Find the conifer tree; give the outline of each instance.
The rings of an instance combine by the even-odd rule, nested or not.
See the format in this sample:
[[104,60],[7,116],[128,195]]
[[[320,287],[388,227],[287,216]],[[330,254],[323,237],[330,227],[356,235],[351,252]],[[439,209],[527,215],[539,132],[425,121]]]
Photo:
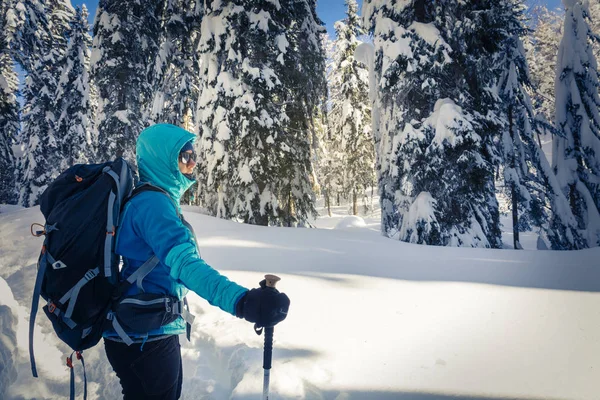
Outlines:
[[162,9],[162,0],[123,1],[119,0],[100,0],[93,29],[94,36],[91,63],[91,70],[99,95],[96,125],[98,132],[98,160],[104,161],[122,157],[135,164],[135,142],[141,130],[148,125],[147,112],[152,101],[153,92],[151,83],[152,69],[157,56],[160,31],[159,15]]
[[[197,51],[200,38],[200,30],[203,12],[203,0],[195,0],[191,2],[182,0],[166,0],[162,11],[160,45],[154,64],[152,83],[153,93],[153,99],[149,113],[150,122],[166,122],[180,126],[191,132],[198,132],[195,126],[197,103],[201,81],[199,55]],[[182,202],[189,204],[202,204],[207,191],[198,184],[203,183],[204,166],[201,159],[198,167],[193,171],[197,182],[183,195]]]
[[22,142],[24,153],[19,166],[20,190],[18,203],[29,207],[37,204],[39,197],[51,181],[61,173],[61,138],[56,135],[56,123],[60,114],[55,97],[60,75],[59,67],[65,54],[68,35],[68,21],[72,14],[72,9],[68,3],[63,0],[44,2],[28,2],[21,15],[19,24],[21,47],[20,61],[27,74],[23,94],[24,100]]
[[70,27],[70,39],[66,55],[63,62],[62,74],[59,82],[56,99],[60,108],[60,114],[58,118],[56,132],[61,142],[62,168],[65,169],[77,163],[86,163],[93,157],[90,116],[91,112],[89,78],[89,67],[90,49],[92,40],[89,34],[88,15],[85,5],[81,8],[76,8],[76,13]]
[[326,102],[327,88],[325,77],[325,54],[319,36],[326,31],[316,12],[316,0],[303,0],[293,2],[284,2],[278,12],[278,22],[286,29],[278,35],[277,44],[281,52],[281,58],[276,65],[284,90],[282,98],[284,102],[287,118],[282,139],[287,154],[282,157],[278,170],[279,223],[289,226],[298,224],[304,225],[310,215],[315,216],[313,185],[311,181],[314,166],[310,159],[310,143],[316,141],[315,121]]
[[498,85],[507,121],[502,138],[503,170],[504,184],[509,198],[513,224],[513,248],[521,248],[519,241],[519,233],[537,227],[544,227],[554,249],[568,249],[580,246],[575,219],[570,211],[568,204],[548,163],[535,137],[535,132],[544,129],[536,119],[527,89],[532,87],[522,39],[526,33],[523,18],[524,7],[518,1],[505,1],[504,17],[507,36],[503,42],[503,49],[499,54],[497,65],[501,66],[501,73]]
[[316,138],[316,142],[311,143],[312,155],[312,162],[314,166],[316,175],[315,194],[324,198],[328,215],[331,216],[331,197],[333,190],[329,168],[329,147],[327,117],[323,109],[319,111],[315,124]]
[[500,247],[499,215],[494,186],[494,166],[498,158],[493,143],[501,124],[497,107],[498,99],[493,93],[495,78],[493,66],[494,56],[498,50],[496,42],[503,28],[501,21],[494,18],[497,2],[460,3],[445,0],[433,1],[418,1],[394,7],[380,0],[363,3],[365,20],[374,36],[376,72],[380,102],[379,141],[380,194],[382,203],[382,225],[387,236],[399,232],[400,240],[438,245],[485,247]]
[[597,35],[599,38],[592,41],[592,46],[594,55],[597,60],[600,56],[600,2],[596,1],[589,2],[590,22],[590,28],[593,34]]
[[392,143],[398,124],[398,114],[394,112],[393,88],[387,84],[389,80],[383,77],[389,72],[396,74],[388,67],[395,62],[396,57],[388,52],[390,48],[406,44],[401,35],[397,36],[394,28],[398,26],[399,16],[398,11],[402,10],[405,6],[399,7],[397,11],[383,0],[368,0],[363,2],[362,11],[364,28],[373,36],[373,47],[364,44],[360,46],[363,50],[362,58],[371,61],[370,72],[370,95],[372,103],[372,127],[374,139],[376,158],[376,168],[381,214],[381,233],[386,236],[391,237],[398,233],[400,215],[397,209],[395,197],[398,181],[394,169],[392,159]]
[[16,201],[15,180],[16,159],[13,150],[19,130],[20,118],[19,105],[17,101],[18,85],[18,78],[14,66],[13,56],[15,52],[15,39],[16,17],[13,1],[5,1],[0,4],[0,203],[12,204]]
[[374,183],[374,150],[371,132],[370,105],[368,94],[368,71],[365,66],[354,58],[355,51],[359,43],[357,36],[363,33],[358,17],[356,0],[347,0],[347,17],[344,21],[336,23],[336,38],[335,74],[333,85],[338,86],[339,96],[333,99],[331,113],[332,133],[340,147],[343,158],[339,172],[343,174],[343,190],[346,196],[351,196],[353,205],[352,209],[354,215],[358,215],[358,196]]
[[181,126],[190,131],[195,131],[194,125],[197,99],[199,95],[200,77],[199,57],[196,50],[200,39],[200,28],[203,10],[203,1],[195,0],[191,2],[180,0],[167,0],[165,4],[162,20],[166,22],[161,27],[160,47],[154,66],[152,86],[154,90],[152,106],[150,112],[150,119],[155,122],[165,122]]
[[205,14],[202,23],[202,36],[199,49],[201,53],[203,82],[198,107],[198,125],[202,134],[201,147],[206,169],[206,187],[212,194],[206,198],[216,217],[227,218],[236,217],[246,222],[259,225],[266,225],[278,216],[277,178],[282,158],[288,156],[290,149],[283,142],[283,124],[287,117],[282,102],[284,98],[281,81],[277,73],[278,58],[282,59],[287,43],[283,27],[275,17],[280,9],[277,4],[266,1],[253,2],[240,0],[226,3],[215,1],[206,4]]
[[549,123],[554,123],[555,99],[555,83],[556,61],[560,37],[562,36],[562,19],[558,12],[549,10],[543,5],[536,5],[530,12],[530,17],[534,25],[529,33],[530,47],[526,54],[532,81],[532,87],[530,93],[533,100],[536,113],[543,117],[543,119]]
[[565,17],[563,33],[557,60],[556,87],[556,127],[560,133],[553,138],[553,160],[552,165],[562,191],[566,195],[582,236],[585,242],[585,247],[594,247],[600,245],[600,117],[598,112],[600,105],[598,73],[597,64],[590,41],[594,37],[589,26],[588,0],[563,0],[565,7]]
[[[331,204],[333,197],[338,189],[336,185],[337,177],[335,174],[333,165],[334,151],[334,144],[329,125],[328,109],[327,105],[319,110],[318,114],[317,123],[315,127],[317,135],[316,142],[312,142],[313,160],[317,174],[317,187],[316,194],[324,196],[325,204],[329,216],[331,216]],[[334,42],[330,39],[328,34],[322,34],[321,39],[322,47],[326,56],[326,79],[328,83],[328,96],[330,102],[337,98],[339,91],[337,85],[332,84],[335,78],[335,73],[334,50],[335,46]]]

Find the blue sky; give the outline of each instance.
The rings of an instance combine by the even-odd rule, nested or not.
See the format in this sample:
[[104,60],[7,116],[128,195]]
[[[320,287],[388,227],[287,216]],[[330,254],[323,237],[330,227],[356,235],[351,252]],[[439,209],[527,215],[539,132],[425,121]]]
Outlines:
[[[346,9],[344,2],[344,0],[318,0],[317,7],[317,12],[319,16],[324,22],[330,35],[334,37],[334,30],[333,26],[336,21],[344,18]],[[98,2],[97,0],[71,0],[73,5],[86,4],[90,13],[90,25],[93,21],[93,20]],[[561,0],[528,0],[528,3],[532,4],[537,3],[545,4],[550,8],[554,8],[558,7],[562,4]],[[362,0],[357,0],[359,7],[362,3]]]

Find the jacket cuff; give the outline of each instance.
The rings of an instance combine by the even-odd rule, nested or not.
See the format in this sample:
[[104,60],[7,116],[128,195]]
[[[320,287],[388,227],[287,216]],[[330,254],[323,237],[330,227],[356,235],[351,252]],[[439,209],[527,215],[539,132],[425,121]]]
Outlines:
[[243,318],[244,305],[247,293],[249,292],[245,291],[238,299],[236,302],[235,309],[235,316],[239,318]]

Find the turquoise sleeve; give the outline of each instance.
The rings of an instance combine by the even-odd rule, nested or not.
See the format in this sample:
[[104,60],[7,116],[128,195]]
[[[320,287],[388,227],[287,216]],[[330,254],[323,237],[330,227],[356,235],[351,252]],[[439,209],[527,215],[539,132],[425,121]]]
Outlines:
[[199,256],[196,244],[190,231],[183,224],[177,214],[174,204],[164,194],[149,192],[139,196],[146,196],[146,200],[135,202],[136,214],[134,228],[136,232],[152,249],[161,262],[170,267],[170,277],[179,282],[212,304],[235,316],[235,307],[238,300],[246,293],[247,289],[231,281],[210,266]]

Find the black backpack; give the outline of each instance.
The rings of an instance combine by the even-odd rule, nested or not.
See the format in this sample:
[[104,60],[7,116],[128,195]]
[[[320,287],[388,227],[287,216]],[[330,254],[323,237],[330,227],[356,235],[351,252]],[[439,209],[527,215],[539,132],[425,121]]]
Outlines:
[[[132,343],[122,326],[131,331],[144,333],[172,321],[181,316],[188,322],[188,333],[193,317],[177,298],[143,293],[134,299],[122,296],[132,284],[141,285],[141,281],[159,262],[154,255],[125,281],[121,282],[119,269],[120,257],[114,253],[115,239],[121,211],[127,201],[141,192],[150,190],[166,193],[159,188],[149,185],[143,185],[134,190],[134,174],[129,164],[121,157],[115,161],[102,164],[75,165],[65,171],[52,182],[40,197],[40,209],[46,220],[46,225],[32,224],[32,235],[46,237],[38,261],[38,270],[34,289],[30,319],[29,342],[30,359],[33,377],[38,377],[33,350],[33,332],[40,294],[47,304],[42,307],[59,338],[74,350],[66,360],[71,372],[71,398],[74,398],[74,375],[72,361],[74,353],[84,366],[84,398],[87,397],[84,360],[81,352],[96,345],[100,341],[103,332],[111,325],[128,345]],[[34,225],[43,228],[34,233]]]

